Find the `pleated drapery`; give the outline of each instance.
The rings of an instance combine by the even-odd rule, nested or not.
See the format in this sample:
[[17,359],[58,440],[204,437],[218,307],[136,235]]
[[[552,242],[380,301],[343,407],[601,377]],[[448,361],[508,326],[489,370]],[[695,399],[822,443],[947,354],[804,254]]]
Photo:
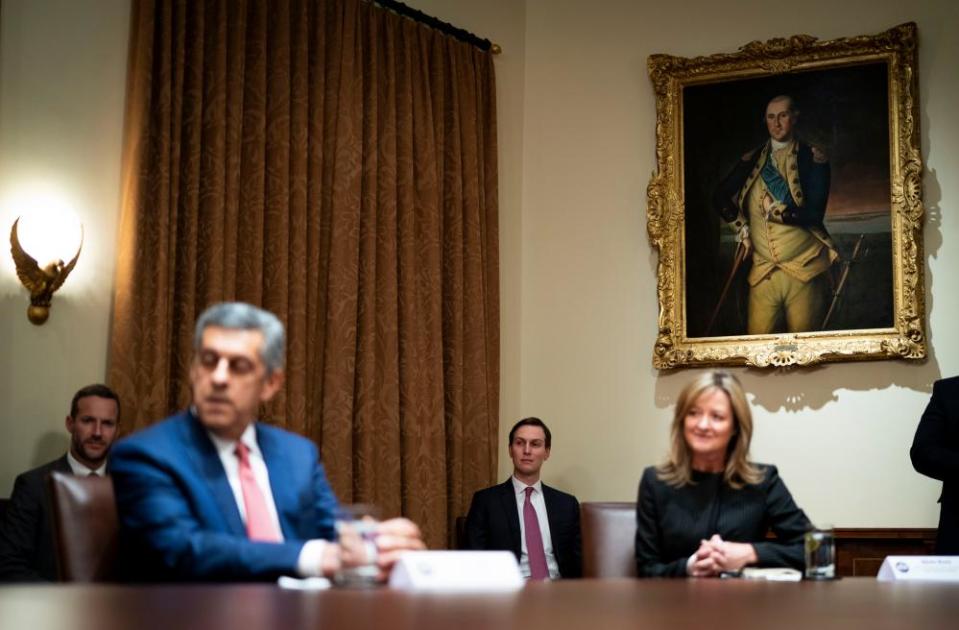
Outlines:
[[109,377],[122,399],[126,430],[145,426],[190,403],[188,374],[195,317],[210,304],[225,300],[244,300],[275,312],[288,327],[287,386],[263,411],[261,419],[307,436],[318,444],[332,484],[341,501],[377,503],[385,515],[405,514],[420,524],[430,547],[450,543],[453,518],[465,513],[473,491],[494,481],[498,446],[499,317],[495,84],[491,54],[360,0],[135,0],[133,7],[121,220]]

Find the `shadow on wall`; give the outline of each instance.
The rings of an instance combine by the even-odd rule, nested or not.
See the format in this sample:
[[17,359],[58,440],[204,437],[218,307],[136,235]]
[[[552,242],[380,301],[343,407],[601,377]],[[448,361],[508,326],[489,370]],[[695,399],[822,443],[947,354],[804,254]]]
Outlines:
[[69,437],[65,430],[61,432],[50,431],[42,435],[36,442],[35,450],[31,459],[31,468],[42,465],[60,457],[66,453],[69,447]]
[[[746,368],[730,369],[741,381],[753,405],[769,412],[786,411],[818,410],[839,399],[836,390],[861,391],[883,391],[893,386],[931,393],[933,382],[941,378],[937,363],[931,358],[918,364],[896,361],[859,362],[823,365],[809,368],[786,368],[765,370]],[[686,383],[703,370],[687,370],[663,375],[657,379],[656,394],[656,407],[671,410],[679,392]]]

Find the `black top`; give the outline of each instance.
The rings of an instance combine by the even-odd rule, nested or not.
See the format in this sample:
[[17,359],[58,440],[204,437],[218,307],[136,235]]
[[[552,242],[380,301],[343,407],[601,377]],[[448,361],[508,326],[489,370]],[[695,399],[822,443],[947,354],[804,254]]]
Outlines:
[[932,397],[919,423],[910,453],[914,468],[922,474],[942,481],[941,508],[936,553],[940,555],[959,555],[959,376],[940,380],[934,384]]
[[[638,575],[642,577],[685,577],[687,559],[698,549],[701,540],[710,538],[717,533],[726,541],[752,543],[758,558],[757,567],[792,567],[801,570],[804,566],[804,533],[811,525],[803,511],[796,505],[773,465],[758,465],[765,474],[762,482],[736,490],[723,483],[721,474],[693,472],[693,483],[677,488],[658,479],[654,466],[645,468],[639,487],[635,549]],[[777,536],[775,541],[765,539],[769,529]]]
[[[830,187],[830,167],[828,162],[815,160],[812,146],[797,140],[794,149],[796,153],[796,165],[799,172],[799,186],[805,198],[798,203],[790,197],[782,214],[774,220],[783,224],[824,229],[823,221],[826,209]],[[723,180],[715,192],[713,200],[714,206],[725,221],[730,222],[736,219],[739,211],[747,212],[746,208],[740,208],[736,201],[741,190],[757,169],[761,169],[763,165],[758,163],[765,144],[758,147],[743,157]]]

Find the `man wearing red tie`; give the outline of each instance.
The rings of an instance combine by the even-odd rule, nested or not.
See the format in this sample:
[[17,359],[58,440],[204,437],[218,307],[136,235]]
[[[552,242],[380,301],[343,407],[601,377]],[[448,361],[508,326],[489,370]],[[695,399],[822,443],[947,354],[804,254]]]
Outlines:
[[[259,406],[272,398],[282,386],[286,336],[282,324],[273,314],[247,304],[227,303],[211,306],[197,320],[190,374],[193,406],[119,442],[110,460],[121,525],[121,556],[127,578],[150,581],[173,580],[272,580],[282,575],[305,577],[331,575],[339,568],[339,551],[333,539],[337,500],[328,484],[314,444],[305,438],[255,420]],[[406,518],[380,522],[376,542],[382,579],[401,550],[423,548],[418,527]]]
[[511,478],[502,484],[475,492],[467,518],[466,529],[466,548],[478,550],[510,550],[519,560],[521,573],[525,578],[537,580],[581,577],[581,539],[578,501],[575,497],[543,484],[540,479],[541,466],[550,457],[551,433],[543,421],[531,416],[516,423],[509,434],[508,451],[515,468]]

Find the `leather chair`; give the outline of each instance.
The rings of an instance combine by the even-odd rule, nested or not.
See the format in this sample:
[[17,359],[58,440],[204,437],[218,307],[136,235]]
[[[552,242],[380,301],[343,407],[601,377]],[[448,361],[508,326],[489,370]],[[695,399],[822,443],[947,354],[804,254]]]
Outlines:
[[108,477],[78,477],[74,475],[52,472],[49,479],[50,494],[53,505],[53,526],[60,580],[71,582],[96,582],[109,581],[115,577],[115,571],[118,537],[118,520],[112,480]]
[[583,578],[636,577],[635,543],[636,521],[636,504],[632,502],[583,502],[581,506],[581,527],[583,551]]

